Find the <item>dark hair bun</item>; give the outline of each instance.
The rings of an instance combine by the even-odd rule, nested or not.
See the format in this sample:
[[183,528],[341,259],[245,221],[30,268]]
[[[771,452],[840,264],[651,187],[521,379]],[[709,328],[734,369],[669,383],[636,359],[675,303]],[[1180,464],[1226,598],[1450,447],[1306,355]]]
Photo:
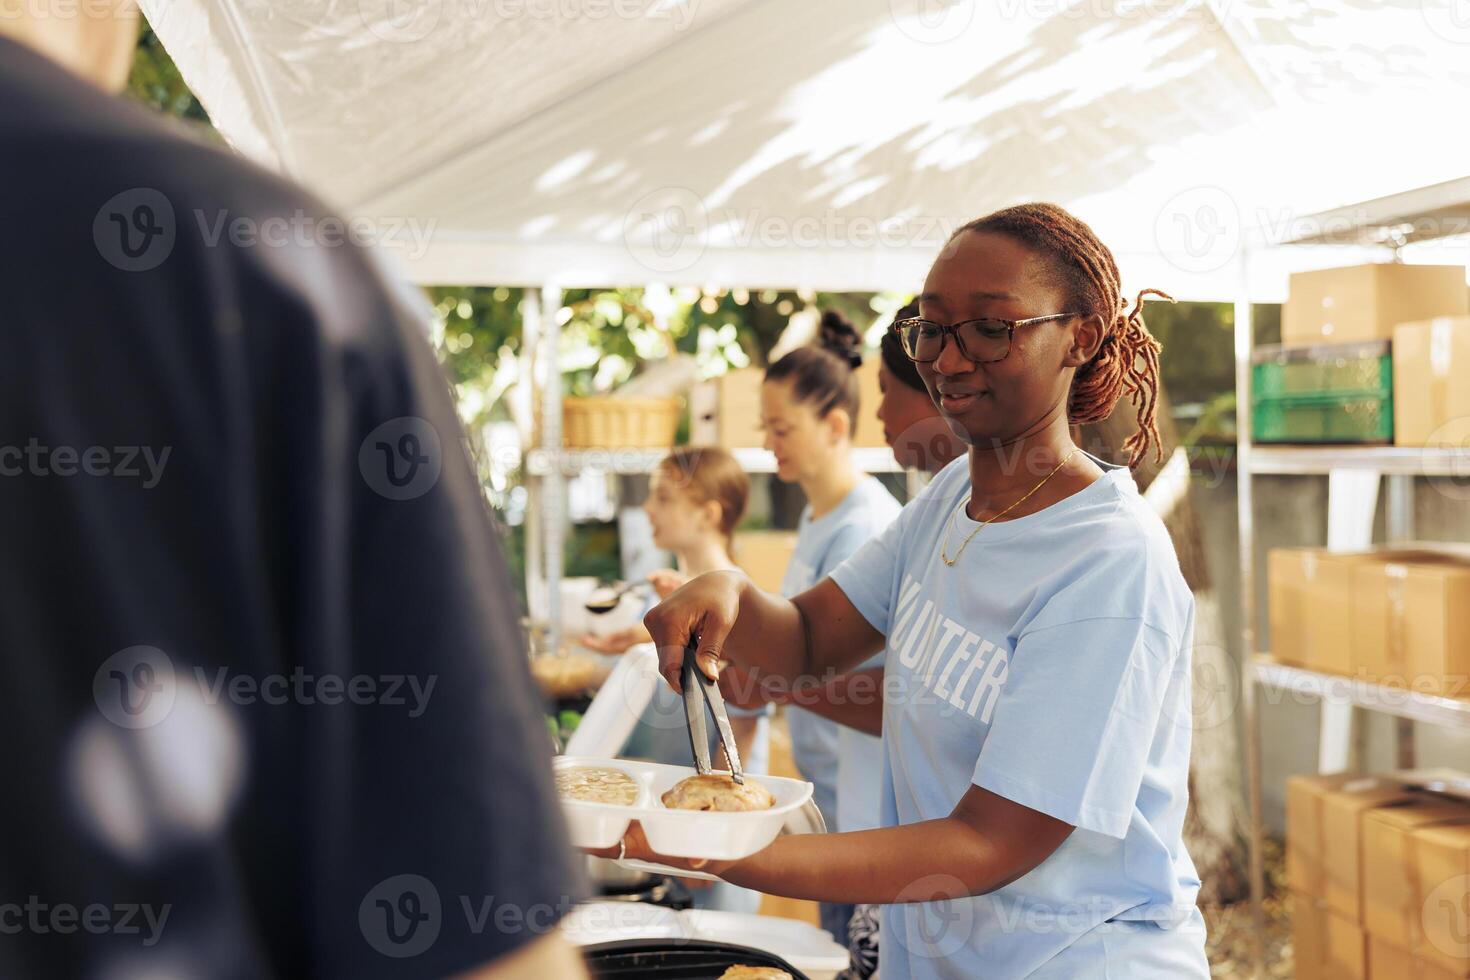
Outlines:
[[819,345],[824,349],[833,353],[847,361],[850,367],[854,369],[860,367],[863,361],[861,350],[861,336],[851,322],[836,311],[828,310],[822,312],[819,330]]

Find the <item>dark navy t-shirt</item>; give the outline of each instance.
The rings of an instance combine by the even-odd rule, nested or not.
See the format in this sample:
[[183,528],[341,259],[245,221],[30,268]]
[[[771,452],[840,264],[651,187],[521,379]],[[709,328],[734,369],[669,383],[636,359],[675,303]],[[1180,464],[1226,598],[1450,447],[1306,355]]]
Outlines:
[[514,593],[439,367],[425,341],[422,311],[377,271],[320,204],[291,185],[80,81],[31,51],[0,38],[0,795],[0,977],[433,977],[477,967],[548,931],[581,887],[549,778],[550,741],[526,667]]

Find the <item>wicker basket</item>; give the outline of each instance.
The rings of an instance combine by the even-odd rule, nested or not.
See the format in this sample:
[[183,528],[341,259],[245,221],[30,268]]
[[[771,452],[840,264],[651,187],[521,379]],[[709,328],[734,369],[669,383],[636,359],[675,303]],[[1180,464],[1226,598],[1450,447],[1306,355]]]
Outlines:
[[627,448],[664,449],[674,445],[683,404],[680,398],[582,397],[565,399],[563,403],[563,445],[567,448]]

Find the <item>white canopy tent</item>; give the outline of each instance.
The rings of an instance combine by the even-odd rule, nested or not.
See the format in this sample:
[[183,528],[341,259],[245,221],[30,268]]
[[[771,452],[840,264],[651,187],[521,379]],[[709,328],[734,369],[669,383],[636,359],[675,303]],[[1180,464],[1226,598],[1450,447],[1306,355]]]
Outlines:
[[[1154,285],[1183,298],[1281,300],[1287,269],[1354,260],[1340,248],[1286,256],[1254,247],[1312,235],[1315,212],[1462,176],[1470,169],[1470,135],[1462,115],[1470,99],[1470,22],[1455,17],[1457,0],[990,0],[141,0],[145,13],[222,133],[239,150],[306,183],[346,212],[364,217],[420,283],[628,285],[650,282],[866,290],[915,288],[946,234],[965,220],[1019,200],[1057,200],[1089,221],[1120,258],[1126,291]],[[1443,244],[1406,249],[1408,261],[1445,261]],[[1238,260],[1244,243],[1253,246],[1247,275]]]

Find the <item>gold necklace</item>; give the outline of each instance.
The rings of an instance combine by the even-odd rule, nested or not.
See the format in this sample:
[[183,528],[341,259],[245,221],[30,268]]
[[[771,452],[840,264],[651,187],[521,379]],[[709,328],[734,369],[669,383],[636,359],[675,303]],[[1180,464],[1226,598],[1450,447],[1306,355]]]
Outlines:
[[973,491],[952,514],[941,540],[941,560],[949,567],[955,566],[970,541],[991,523],[1003,517],[1022,503],[1035,493],[1063,468],[1078,451],[1079,447],[1074,447],[1051,472],[1023,496],[993,517],[983,522],[966,537],[953,558],[947,557],[947,542],[951,526],[955,523],[958,512],[967,508],[973,497]]

